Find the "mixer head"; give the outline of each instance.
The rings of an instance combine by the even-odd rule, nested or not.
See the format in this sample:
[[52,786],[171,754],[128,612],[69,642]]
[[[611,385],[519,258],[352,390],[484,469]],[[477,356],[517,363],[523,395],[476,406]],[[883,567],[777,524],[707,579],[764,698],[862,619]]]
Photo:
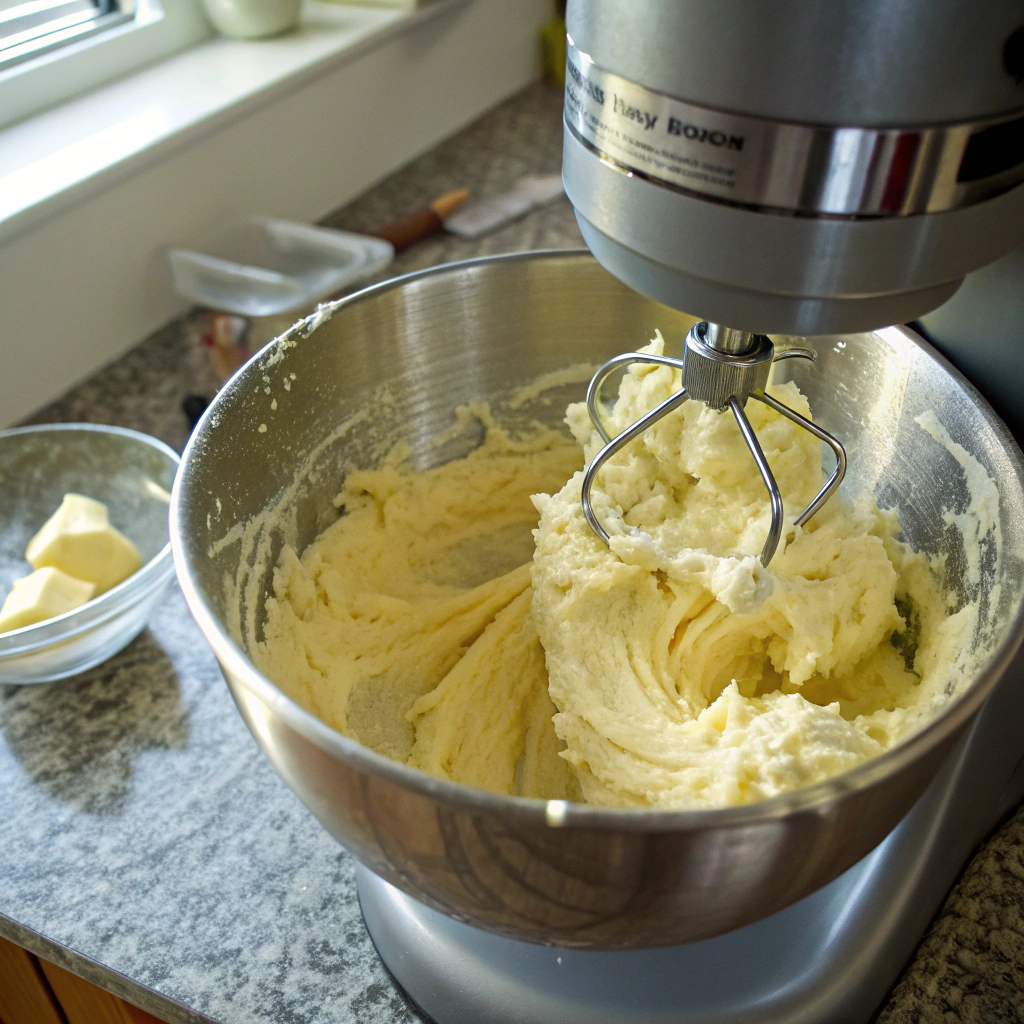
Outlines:
[[747,331],[798,336],[861,332],[913,320],[948,300],[968,273],[1006,254],[1024,238],[1024,72],[1019,42],[1023,30],[1021,0],[992,0],[977,6],[954,0],[863,0],[822,4],[816,0],[779,0],[771,5],[735,0],[568,0],[563,180],[585,241],[602,265],[632,288],[669,306]]
[[[606,544],[610,540],[590,501],[595,479],[610,457],[683,402],[694,398],[717,410],[730,409],[770,494],[773,522],[760,560],[767,566],[781,538],[784,517],[780,492],[743,410],[748,397],[765,403],[830,445],[837,458],[836,470],[796,523],[808,521],[837,488],[846,468],[841,442],[764,393],[772,360],[804,353],[775,351],[765,333],[803,336],[861,332],[915,319],[949,299],[967,274],[1010,252],[1024,236],[1024,106],[1020,0],[965,5],[957,0],[870,0],[824,4],[811,0],[781,0],[769,5],[736,0],[568,0],[563,180],[585,242],[604,267],[632,288],[660,302],[708,318],[690,332],[682,360],[631,352],[606,365],[593,380],[588,401],[592,419],[607,444],[586,471],[582,497],[587,519]],[[598,415],[599,388],[612,369],[634,361],[661,363],[682,371],[682,389],[612,440]]]
[[[595,512],[591,493],[603,465],[636,438],[688,400],[697,400],[716,410],[730,409],[767,489],[771,505],[771,525],[759,560],[767,568],[777,549],[784,528],[784,510],[781,492],[743,408],[748,398],[755,398],[806,430],[833,449],[837,465],[819,492],[793,522],[800,527],[816,514],[840,485],[846,470],[846,454],[840,440],[765,392],[773,362],[789,358],[815,359],[813,349],[792,347],[777,351],[768,337],[701,321],[688,332],[683,359],[632,351],[613,358],[603,365],[591,380],[587,395],[587,406],[592,422],[605,443],[585,471],[580,501],[589,524],[607,546],[611,538]],[[613,438],[608,433],[601,415],[601,388],[613,371],[635,362],[666,365],[680,370],[682,388]]]

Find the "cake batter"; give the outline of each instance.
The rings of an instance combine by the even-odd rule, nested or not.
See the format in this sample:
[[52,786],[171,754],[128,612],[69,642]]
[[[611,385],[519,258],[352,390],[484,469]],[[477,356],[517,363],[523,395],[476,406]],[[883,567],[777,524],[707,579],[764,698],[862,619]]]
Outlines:
[[287,548],[276,571],[263,642],[255,652],[260,668],[293,698],[330,725],[375,750],[445,778],[501,793],[563,798],[579,795],[571,768],[559,755],[543,653],[531,615],[530,563],[537,517],[530,495],[559,487],[583,462],[578,447],[556,431],[537,431],[525,440],[511,438],[482,406],[473,410],[488,426],[486,443],[464,459],[418,474],[403,468],[399,449],[381,469],[350,474],[337,501],[345,513],[299,557]]
[[[613,537],[611,551],[589,529],[579,503],[583,456],[593,458],[601,443],[582,404],[570,406],[567,419],[578,445],[547,429],[514,439],[478,407],[488,439],[467,457],[425,472],[411,472],[397,450],[381,469],[351,473],[338,500],[345,513],[299,556],[286,548],[277,569],[262,643],[255,653],[260,669],[309,710],[356,741],[437,776],[494,792],[628,807],[703,808],[752,802],[835,775],[887,750],[944,700],[952,663],[972,613],[970,606],[951,616],[927,560],[901,543],[894,514],[835,498],[802,529],[791,521],[822,485],[821,443],[760,402],[745,407],[781,489],[788,519],[786,535],[768,571],[756,560],[771,518],[765,491],[732,417],[691,401],[617,456],[603,469],[593,496]],[[625,377],[608,426],[616,433],[679,387],[679,371],[637,364]],[[793,384],[769,389],[799,413],[810,413]],[[647,350],[662,352],[660,334]]]

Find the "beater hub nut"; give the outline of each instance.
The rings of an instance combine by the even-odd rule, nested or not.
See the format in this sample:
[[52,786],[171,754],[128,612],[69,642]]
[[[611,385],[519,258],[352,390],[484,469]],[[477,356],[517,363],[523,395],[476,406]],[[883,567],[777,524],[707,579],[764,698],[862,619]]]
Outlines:
[[743,404],[754,391],[763,391],[767,384],[775,351],[770,340],[765,335],[753,335],[754,347],[743,355],[735,355],[713,349],[703,340],[701,328],[707,329],[708,324],[700,323],[692,328],[687,336],[682,371],[682,384],[690,397],[718,410],[725,409],[731,396]]

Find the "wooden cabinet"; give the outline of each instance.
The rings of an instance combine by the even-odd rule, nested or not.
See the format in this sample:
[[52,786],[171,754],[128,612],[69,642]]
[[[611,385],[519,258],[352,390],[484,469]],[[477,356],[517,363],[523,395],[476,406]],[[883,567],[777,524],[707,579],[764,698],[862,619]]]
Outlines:
[[0,938],[0,1024],[162,1024],[161,1020],[50,962],[40,959],[8,940]]

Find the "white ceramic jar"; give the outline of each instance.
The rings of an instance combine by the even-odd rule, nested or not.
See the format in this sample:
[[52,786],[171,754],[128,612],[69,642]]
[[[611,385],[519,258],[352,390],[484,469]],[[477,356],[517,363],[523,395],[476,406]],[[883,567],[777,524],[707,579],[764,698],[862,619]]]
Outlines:
[[214,26],[222,34],[233,38],[250,39],[261,38],[276,35],[292,29],[298,24],[302,0],[203,0],[206,12]]

